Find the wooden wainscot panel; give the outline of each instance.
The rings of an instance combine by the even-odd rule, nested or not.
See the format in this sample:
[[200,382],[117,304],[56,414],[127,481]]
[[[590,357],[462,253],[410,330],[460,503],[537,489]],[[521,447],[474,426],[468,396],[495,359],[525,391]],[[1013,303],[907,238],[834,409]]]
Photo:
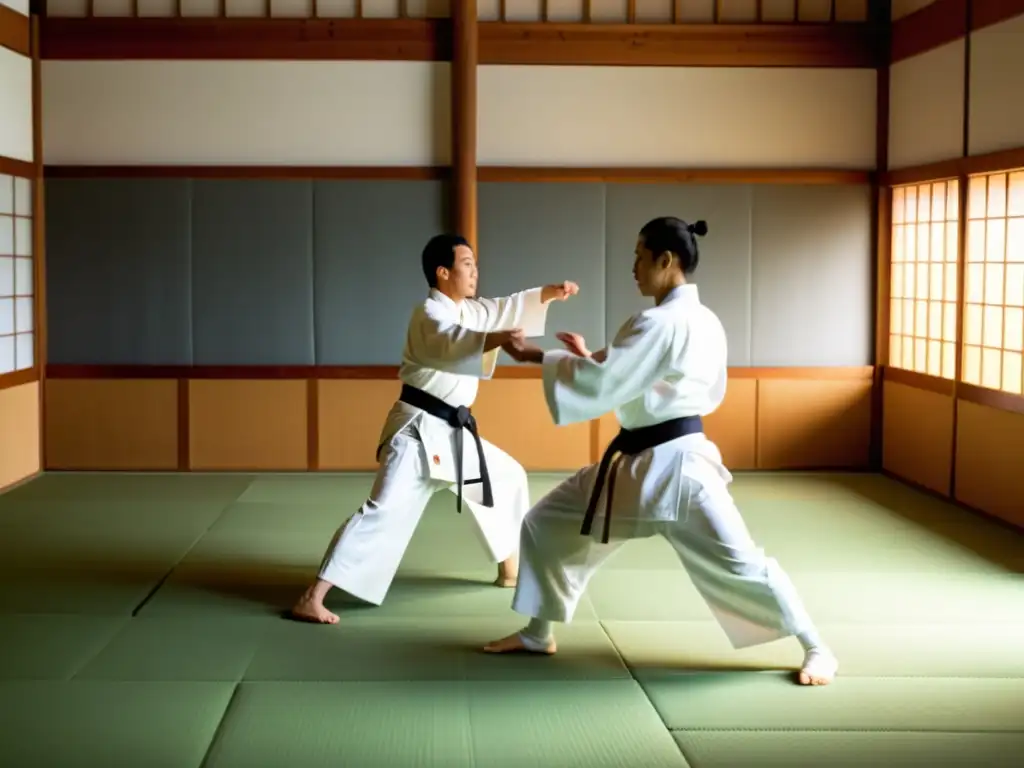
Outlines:
[[178,405],[176,380],[158,379],[68,379],[56,378],[45,381],[45,414],[46,468],[57,470],[173,470],[178,467]]
[[207,379],[189,381],[189,427],[191,468],[201,470],[237,470],[242,471],[307,470],[308,458],[306,380],[225,380]]
[[554,426],[545,401],[542,384],[539,380],[521,379],[496,379],[482,382],[473,410],[482,436],[513,457],[528,471],[575,471],[591,462],[591,426],[589,422],[562,426]]
[[758,415],[757,419],[758,465],[759,469],[812,469],[835,468],[861,469],[869,466],[870,456],[872,369],[866,368],[864,377],[849,378],[845,373],[848,369],[823,370],[821,378],[761,378],[758,383]]
[[[755,469],[756,465],[755,446],[756,405],[758,384],[757,379],[739,376],[729,381],[726,397],[720,408],[704,419],[705,431],[709,438],[716,443],[722,453],[723,461],[727,468],[737,470]],[[597,460],[620,428],[614,413],[608,413],[597,422],[596,456]]]
[[883,469],[901,478],[941,494],[948,494],[950,490],[953,451],[954,399],[951,392],[941,393],[889,380],[883,382]]
[[956,447],[956,499],[964,503],[1024,528],[1024,415],[961,400],[957,400],[958,420]]
[[0,434],[0,490],[39,472],[40,439],[39,428],[39,384],[35,381],[0,391],[0,425],[4,426]]
[[319,393],[318,431],[320,470],[377,471],[376,448],[385,418],[400,393],[400,383],[396,380],[354,380],[335,379],[318,381]]

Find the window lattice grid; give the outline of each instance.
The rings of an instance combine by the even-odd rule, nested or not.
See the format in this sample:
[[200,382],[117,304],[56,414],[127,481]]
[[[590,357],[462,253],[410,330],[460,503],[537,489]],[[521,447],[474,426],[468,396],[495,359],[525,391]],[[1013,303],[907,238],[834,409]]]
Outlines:
[[968,189],[968,213],[964,285],[964,316],[962,380],[967,383],[1015,394],[1024,394],[1024,254],[1024,170],[970,177]]
[[948,379],[955,378],[957,329],[959,182],[951,180],[893,188],[889,360],[890,366]]

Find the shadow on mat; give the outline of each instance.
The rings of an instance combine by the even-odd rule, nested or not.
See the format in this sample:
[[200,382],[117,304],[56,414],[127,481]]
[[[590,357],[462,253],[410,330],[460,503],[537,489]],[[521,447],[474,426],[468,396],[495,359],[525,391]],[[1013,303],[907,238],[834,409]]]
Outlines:
[[1024,533],[998,520],[962,508],[949,501],[934,497],[882,475],[862,474],[828,476],[829,483],[869,501],[896,517],[913,524],[1012,572],[1024,574]]

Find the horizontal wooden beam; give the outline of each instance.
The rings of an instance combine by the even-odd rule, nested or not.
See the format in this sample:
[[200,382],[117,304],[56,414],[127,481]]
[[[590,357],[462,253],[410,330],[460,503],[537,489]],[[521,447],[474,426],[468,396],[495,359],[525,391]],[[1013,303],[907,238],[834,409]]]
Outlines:
[[426,61],[451,59],[447,20],[421,19],[287,19],[185,18],[65,18],[46,17],[41,22],[41,54],[44,59],[94,60],[98,59],[199,60],[249,59],[292,60],[397,60]]
[[897,186],[935,181],[966,176],[1024,169],[1024,147],[1020,147],[984,154],[952,159],[889,171],[881,175],[882,185]]
[[[75,379],[324,379],[398,380],[398,366],[181,366],[139,365],[73,365],[49,364],[46,369],[46,378]],[[838,367],[737,367],[728,369],[730,377],[748,379],[822,380],[858,380],[871,379],[874,373],[874,366],[842,366]],[[495,379],[541,379],[540,366],[501,366],[496,369]]]
[[28,17],[0,3],[0,47],[4,47],[25,56],[31,56],[31,25]]
[[35,165],[34,163],[0,155],[0,174],[15,176],[22,178],[34,179],[36,174]]
[[603,168],[480,166],[479,181],[528,182],[595,182],[633,184],[670,183],[796,184],[807,185],[866,184],[872,181],[874,174],[869,170],[777,168],[753,169],[610,167]]
[[[872,24],[858,23],[816,25],[726,24],[682,25],[586,24],[480,22],[479,62],[485,64],[610,65],[752,67],[875,67],[886,55]],[[236,19],[210,18],[49,18],[42,20],[42,57],[49,59],[263,59],[450,60],[450,21],[443,19]]]
[[935,0],[918,11],[893,22],[890,55],[890,62],[897,62],[926,52],[964,37],[968,32],[983,29],[1024,14],[1024,0]]
[[2,374],[0,374],[0,390],[12,388],[39,380],[40,376],[40,372],[38,368],[33,368]]
[[[624,183],[702,183],[834,185],[871,183],[876,175],[872,171],[839,169],[750,169],[620,168],[479,166],[477,178],[479,182]],[[380,166],[297,166],[131,165],[125,166],[55,165],[45,167],[46,178],[182,178],[205,179],[286,179],[293,180],[316,179],[380,180],[446,180],[450,178],[450,167]]]
[[991,389],[911,371],[885,366],[883,370],[883,381],[899,384],[913,388],[936,393],[967,402],[1000,410],[1024,414],[1024,396]]
[[480,24],[480,64],[517,64],[722,67],[835,67],[874,68],[884,56],[875,27],[866,23],[810,25],[738,24],[600,24],[508,23],[493,22]]

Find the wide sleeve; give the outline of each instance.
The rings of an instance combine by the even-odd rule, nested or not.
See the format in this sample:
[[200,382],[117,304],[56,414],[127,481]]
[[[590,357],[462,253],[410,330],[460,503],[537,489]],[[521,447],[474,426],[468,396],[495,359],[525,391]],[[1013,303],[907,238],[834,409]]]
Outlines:
[[626,323],[608,348],[605,360],[600,363],[591,358],[578,356],[566,350],[545,351],[542,370],[546,402],[555,424],[562,425],[592,420],[639,396],[667,373],[672,327],[640,313]]
[[521,329],[527,337],[542,337],[545,333],[546,321],[549,304],[542,301],[542,288],[538,287],[500,298],[484,298],[466,301],[467,308],[472,307],[473,321],[472,327],[488,332]]
[[473,329],[458,323],[445,313],[426,309],[417,313],[410,325],[407,343],[407,354],[415,364],[442,372],[484,378],[492,375],[497,356],[495,350],[484,353],[487,331]]

